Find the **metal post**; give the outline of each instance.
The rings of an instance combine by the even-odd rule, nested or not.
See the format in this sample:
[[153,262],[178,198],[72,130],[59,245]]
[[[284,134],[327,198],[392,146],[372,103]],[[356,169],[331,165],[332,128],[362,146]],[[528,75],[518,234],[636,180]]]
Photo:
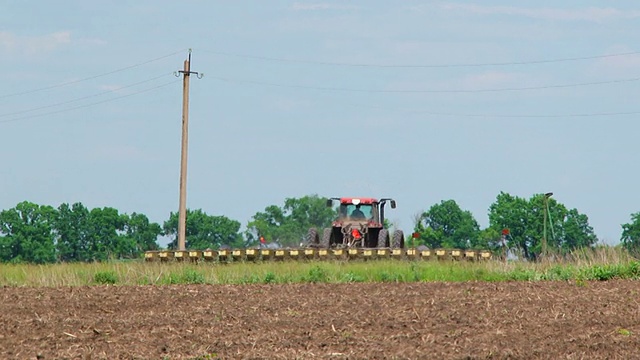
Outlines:
[[507,253],[507,244],[506,235],[502,235],[501,239],[502,243],[502,258],[504,263],[507,263],[508,254]]
[[503,263],[507,263],[508,254],[507,249],[507,237],[510,233],[510,231],[508,228],[504,228],[501,233],[502,253]]

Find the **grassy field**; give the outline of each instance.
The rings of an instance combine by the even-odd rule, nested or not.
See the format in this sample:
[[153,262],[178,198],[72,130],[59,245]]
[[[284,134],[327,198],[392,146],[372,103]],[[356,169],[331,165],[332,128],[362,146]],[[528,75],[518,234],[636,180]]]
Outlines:
[[60,286],[117,285],[219,284],[313,283],[390,282],[444,281],[450,282],[471,281],[524,281],[547,280],[572,280],[576,281],[605,280],[616,278],[640,278],[640,262],[618,250],[605,248],[577,252],[560,260],[551,259],[536,263],[516,261],[502,262],[494,260],[482,262],[450,261],[406,261],[386,260],[338,262],[278,262],[221,264],[213,263],[194,264],[177,262],[163,263],[145,263],[140,261],[38,265],[20,264],[0,264],[0,286],[56,287]]

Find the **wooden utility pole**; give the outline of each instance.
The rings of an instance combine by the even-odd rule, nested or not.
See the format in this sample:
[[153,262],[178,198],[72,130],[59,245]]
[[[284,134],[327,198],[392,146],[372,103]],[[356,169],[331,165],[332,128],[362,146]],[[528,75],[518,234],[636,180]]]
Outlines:
[[554,194],[551,192],[547,192],[549,193],[544,194],[544,202],[543,207],[544,205],[543,213],[544,211],[543,229],[542,250],[542,256],[545,257],[547,256],[547,219],[549,215],[549,209],[548,202],[549,198]]
[[188,55],[188,59],[184,61],[184,69],[177,72],[183,75],[183,98],[182,121],[182,133],[181,156],[180,185],[179,211],[178,234],[178,250],[186,250],[186,195],[187,175],[188,141],[188,120],[189,98],[189,83],[190,75],[194,74],[200,78],[200,73],[190,71],[191,53],[191,48]]

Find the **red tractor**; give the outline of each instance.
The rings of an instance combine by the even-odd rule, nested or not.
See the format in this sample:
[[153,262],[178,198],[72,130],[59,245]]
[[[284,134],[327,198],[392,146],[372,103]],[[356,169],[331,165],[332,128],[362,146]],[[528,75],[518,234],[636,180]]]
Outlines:
[[324,248],[351,248],[355,247],[364,248],[404,248],[404,233],[396,229],[391,239],[388,230],[384,228],[384,213],[385,205],[389,201],[392,209],[396,208],[396,201],[387,197],[379,200],[372,198],[329,198],[326,205],[332,207],[334,201],[340,201],[337,209],[338,217],[332,224],[332,228],[325,228],[320,236],[315,228],[310,228],[307,239],[309,246]]

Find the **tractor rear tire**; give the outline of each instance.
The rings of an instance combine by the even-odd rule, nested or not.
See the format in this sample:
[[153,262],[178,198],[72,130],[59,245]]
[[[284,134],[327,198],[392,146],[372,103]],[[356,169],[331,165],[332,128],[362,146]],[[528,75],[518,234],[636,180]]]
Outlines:
[[325,228],[324,230],[323,228],[323,233],[322,238],[320,242],[320,247],[323,248],[329,248],[331,243],[331,239],[332,229],[330,228]]
[[401,249],[404,248],[405,243],[404,234],[402,230],[395,230],[393,236],[392,248],[397,248]]
[[389,233],[387,229],[381,229],[378,234],[378,239],[377,248],[385,248],[389,247],[389,243],[390,241],[389,237]]
[[306,246],[313,247],[317,247],[319,244],[319,238],[318,233],[316,228],[310,228],[307,235],[306,242]]

